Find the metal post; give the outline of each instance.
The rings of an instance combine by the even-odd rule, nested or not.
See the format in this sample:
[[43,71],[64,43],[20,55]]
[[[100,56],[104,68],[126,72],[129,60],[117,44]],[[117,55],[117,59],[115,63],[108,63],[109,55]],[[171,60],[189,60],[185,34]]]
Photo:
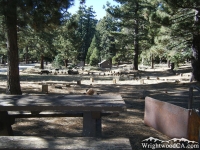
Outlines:
[[189,98],[188,105],[188,109],[192,109],[193,97],[193,87],[190,87],[189,90]]

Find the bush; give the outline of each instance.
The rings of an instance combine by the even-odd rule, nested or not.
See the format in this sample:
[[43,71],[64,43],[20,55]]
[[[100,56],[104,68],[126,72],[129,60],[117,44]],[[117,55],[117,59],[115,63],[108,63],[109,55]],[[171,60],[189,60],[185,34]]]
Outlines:
[[52,64],[52,66],[56,68],[61,68],[59,67],[64,65],[63,57],[61,55],[57,55],[54,60]]

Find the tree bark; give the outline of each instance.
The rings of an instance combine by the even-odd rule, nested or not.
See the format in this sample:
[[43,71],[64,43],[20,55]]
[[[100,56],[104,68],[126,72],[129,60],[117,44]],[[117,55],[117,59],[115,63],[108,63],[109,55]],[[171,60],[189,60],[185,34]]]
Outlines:
[[170,60],[167,60],[167,65],[169,69],[170,67]]
[[191,61],[192,71],[192,78],[197,81],[200,81],[200,54],[199,56],[200,52],[200,41],[199,43],[200,39],[200,35],[194,35],[193,38],[193,44],[192,48],[193,52],[193,57]]
[[40,68],[40,69],[44,69],[44,57],[45,56],[41,55]]
[[[138,36],[139,32],[139,18],[136,17],[135,24],[136,22],[135,27],[134,31],[135,29],[134,33],[135,31],[134,45],[134,54],[135,52],[134,57],[134,65],[133,63],[134,67],[133,65],[134,69],[133,67],[134,70],[138,70],[138,62],[139,48],[139,40]],[[137,2],[136,3],[135,15],[138,16],[138,14],[139,6]]]
[[193,53],[193,57],[191,63],[193,71],[192,72],[192,78],[197,81],[200,81],[200,41],[199,43],[200,39],[200,35],[198,31],[200,29],[198,29],[200,25],[200,12],[199,12],[200,10],[196,10],[195,14],[195,18],[194,22],[195,20],[196,31],[193,35],[192,49]]
[[154,61],[153,54],[151,54],[151,69],[154,69]]
[[19,67],[19,58],[17,42],[17,7],[16,5],[17,1],[13,0],[7,0],[7,4],[5,16],[6,20],[7,32],[7,37],[8,61],[7,82],[7,86],[6,93],[9,94],[21,95],[22,93],[20,86]]
[[26,64],[28,64],[28,46],[26,46],[26,50],[25,59]]
[[67,68],[68,64],[68,59],[66,59],[64,60],[65,68]]

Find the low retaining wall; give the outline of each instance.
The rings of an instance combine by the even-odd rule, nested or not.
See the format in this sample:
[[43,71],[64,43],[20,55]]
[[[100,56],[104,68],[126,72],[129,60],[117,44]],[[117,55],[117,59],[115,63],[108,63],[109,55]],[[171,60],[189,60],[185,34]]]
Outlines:
[[198,142],[199,137],[200,119],[200,118],[196,112],[190,109],[186,109],[166,102],[160,101],[146,96],[145,101],[145,106],[144,123],[149,126],[172,138],[185,138],[189,140],[196,141]]

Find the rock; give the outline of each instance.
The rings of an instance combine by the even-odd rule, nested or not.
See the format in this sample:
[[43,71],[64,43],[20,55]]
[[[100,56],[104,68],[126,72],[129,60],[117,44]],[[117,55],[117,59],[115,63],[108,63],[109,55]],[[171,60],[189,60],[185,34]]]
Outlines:
[[70,87],[71,85],[70,84],[66,84],[66,87]]
[[55,85],[55,88],[60,89],[62,89],[62,86],[59,85]]
[[86,94],[89,95],[94,95],[95,91],[91,88],[87,90],[86,89]]
[[69,75],[72,75],[79,74],[78,70],[75,70],[69,69],[68,72]]

